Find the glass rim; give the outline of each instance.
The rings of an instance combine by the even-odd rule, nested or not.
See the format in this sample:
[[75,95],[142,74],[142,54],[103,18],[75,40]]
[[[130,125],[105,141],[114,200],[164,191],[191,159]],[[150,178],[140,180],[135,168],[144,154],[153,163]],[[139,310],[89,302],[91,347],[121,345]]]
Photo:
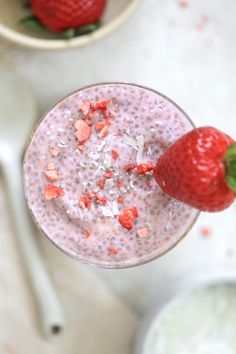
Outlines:
[[191,125],[195,129],[195,125],[191,119],[183,109],[171,99],[167,96],[154,89],[148,87],[144,85],[134,84],[136,83],[126,82],[112,81],[110,82],[103,82],[84,86],[68,94],[49,107],[45,113],[41,117],[37,122],[34,127],[25,146],[23,154],[23,185],[24,193],[29,211],[34,222],[38,228],[57,249],[58,249],[71,258],[84,264],[92,266],[96,268],[109,269],[122,269],[131,268],[143,265],[150,262],[155,260],[163,256],[170,251],[176,247],[186,236],[191,230],[195,224],[200,214],[200,211],[196,209],[196,214],[191,223],[184,233],[170,246],[166,249],[160,253],[149,257],[150,258],[144,259],[145,255],[141,257],[135,262],[129,263],[129,260],[116,262],[114,261],[109,262],[109,261],[102,262],[90,260],[88,257],[82,257],[79,255],[73,255],[68,251],[58,245],[44,230],[42,225],[38,222],[36,217],[33,212],[32,208],[30,204],[26,186],[25,177],[25,173],[26,157],[28,149],[29,148],[35,133],[38,128],[43,121],[51,110],[52,110],[66,99],[72,96],[81,91],[95,87],[107,85],[125,85],[133,87],[136,87],[150,91],[160,96],[169,102],[179,110]]

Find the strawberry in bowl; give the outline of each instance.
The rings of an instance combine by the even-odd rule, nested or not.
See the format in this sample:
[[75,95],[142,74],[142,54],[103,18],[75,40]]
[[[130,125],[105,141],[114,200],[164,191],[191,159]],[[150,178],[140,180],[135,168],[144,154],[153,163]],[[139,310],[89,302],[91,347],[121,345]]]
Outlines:
[[89,33],[95,30],[99,27],[99,22],[104,12],[106,5],[106,0],[36,0],[32,0],[28,5],[32,8],[33,15],[22,20],[21,23],[27,26],[39,29],[47,29],[53,32],[61,32],[64,37],[71,38],[75,36]]

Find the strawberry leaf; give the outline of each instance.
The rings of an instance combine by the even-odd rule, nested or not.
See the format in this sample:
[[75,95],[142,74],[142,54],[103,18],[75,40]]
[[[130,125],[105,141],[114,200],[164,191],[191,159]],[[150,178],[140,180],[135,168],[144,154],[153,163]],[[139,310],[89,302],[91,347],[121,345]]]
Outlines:
[[39,20],[34,16],[29,16],[19,21],[19,23],[27,27],[38,30],[45,30],[45,28]]
[[64,30],[62,33],[65,38],[68,39],[74,38],[76,35],[76,30],[73,28],[69,28],[71,29]]
[[227,152],[225,156],[225,160],[227,169],[227,183],[230,189],[231,188],[236,194],[236,143],[234,143],[234,144],[229,147],[228,146]]
[[236,160],[236,143],[233,144],[227,148],[227,152],[225,156],[225,160],[228,161],[232,159]]
[[76,32],[77,35],[83,35],[88,34],[94,31],[100,27],[100,23],[98,22],[96,23],[90,24],[82,26],[79,27]]
[[236,177],[230,176],[228,176],[227,179],[227,184],[229,188],[233,190],[234,193],[236,193]]

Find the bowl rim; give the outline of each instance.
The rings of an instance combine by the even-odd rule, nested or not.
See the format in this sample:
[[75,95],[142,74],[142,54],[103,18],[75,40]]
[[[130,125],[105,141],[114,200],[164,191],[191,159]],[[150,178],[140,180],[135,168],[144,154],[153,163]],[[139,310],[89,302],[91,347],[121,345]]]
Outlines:
[[52,50],[67,49],[81,47],[87,44],[92,43],[102,38],[110,33],[118,27],[129,18],[138,5],[143,0],[132,0],[132,2],[115,18],[112,21],[93,32],[89,34],[83,36],[77,37],[70,39],[44,39],[33,37],[23,34],[17,32],[0,23],[0,36],[13,42],[17,44],[31,48],[40,49]]

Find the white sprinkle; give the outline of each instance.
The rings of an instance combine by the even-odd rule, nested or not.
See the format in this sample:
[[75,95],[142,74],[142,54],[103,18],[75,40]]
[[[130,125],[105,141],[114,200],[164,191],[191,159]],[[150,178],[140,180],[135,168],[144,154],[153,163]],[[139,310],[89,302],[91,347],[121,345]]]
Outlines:
[[153,154],[151,146],[148,147],[147,155],[151,157]]
[[112,163],[112,161],[111,154],[105,153],[104,160],[104,164],[106,168],[110,168]]
[[138,151],[138,144],[137,140],[129,137],[130,136],[125,135],[122,140],[123,143],[132,147]]
[[78,207],[78,211],[80,219],[83,220],[84,216],[84,215],[81,209],[79,208]]
[[95,208],[94,204],[91,204],[90,210],[94,211],[95,209]]
[[80,166],[85,168],[86,166],[83,162],[79,162],[79,164]]
[[127,192],[126,188],[122,187],[121,186],[120,190],[123,194]]
[[83,186],[87,186],[88,182],[84,181],[82,183]]
[[113,179],[111,178],[109,179],[107,179],[105,180],[104,189],[107,190],[111,189],[113,186]]
[[119,215],[119,211],[117,202],[115,201],[113,201],[112,206],[112,210],[114,215]]
[[136,190],[136,188],[133,183],[133,179],[130,178],[129,183],[131,188]]
[[100,145],[98,145],[97,149],[98,153],[99,151],[100,153],[106,144],[106,141],[105,143],[104,139]]
[[92,160],[91,162],[96,168],[98,166],[98,162]]
[[100,207],[102,214],[106,217],[113,217],[114,216],[112,212],[108,207],[102,206]]
[[92,159],[97,160],[98,160],[100,155],[98,153],[94,152],[90,152],[89,155]]
[[140,136],[137,136],[136,138],[138,145],[138,152],[136,157],[136,161],[138,165],[139,164],[142,162],[143,156],[144,142],[144,138],[141,134]]
[[61,140],[57,145],[59,147],[63,148],[67,147],[67,143],[66,145],[65,142]]

